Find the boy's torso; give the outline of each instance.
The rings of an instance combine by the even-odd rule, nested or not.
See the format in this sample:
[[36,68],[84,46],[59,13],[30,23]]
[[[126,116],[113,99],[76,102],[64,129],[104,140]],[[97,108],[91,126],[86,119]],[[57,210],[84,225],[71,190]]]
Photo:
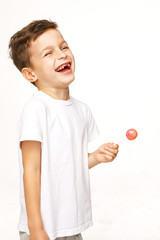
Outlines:
[[[48,95],[38,90],[25,106],[26,112],[24,115],[25,117],[21,118],[19,127],[20,141],[25,140],[25,138],[31,136],[30,139],[35,140],[39,139],[42,143],[41,168],[41,213],[43,222],[46,230],[51,233],[51,238],[59,236],[64,236],[71,233],[76,234],[84,230],[93,224],[92,221],[90,187],[88,164],[88,137],[87,108],[85,104],[72,97],[66,101],[55,101]],[[27,224],[27,218],[24,197],[24,189],[22,183],[22,174],[23,170],[22,165],[22,156],[19,148],[20,169],[21,173],[20,179],[21,183],[21,193],[20,200],[22,205],[18,228],[19,230],[29,232]],[[33,108],[31,112],[29,107]],[[25,122],[25,118],[29,120]],[[21,134],[24,128],[24,132]],[[28,123],[30,121],[30,126]]]

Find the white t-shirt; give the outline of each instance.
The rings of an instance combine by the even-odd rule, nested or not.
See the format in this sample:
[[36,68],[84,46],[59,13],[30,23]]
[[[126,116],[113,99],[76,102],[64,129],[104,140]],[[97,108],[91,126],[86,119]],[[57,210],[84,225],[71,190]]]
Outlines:
[[29,235],[29,230],[27,222],[27,216],[25,204],[23,180],[23,175],[22,154],[20,146],[20,141],[29,140],[41,141],[41,188],[40,205],[41,215],[44,227],[50,239],[53,240],[59,237],[74,235],[80,233],[89,227],[93,225],[92,218],[91,202],[90,183],[88,163],[88,142],[98,137],[100,133],[90,109],[87,104],[84,103],[71,96],[69,100],[57,100],[42,91],[39,90],[34,93],[24,106],[17,125],[17,128],[19,136],[19,145],[18,150],[19,158],[20,180],[20,202],[21,208],[19,222],[17,228],[20,231],[25,231]]

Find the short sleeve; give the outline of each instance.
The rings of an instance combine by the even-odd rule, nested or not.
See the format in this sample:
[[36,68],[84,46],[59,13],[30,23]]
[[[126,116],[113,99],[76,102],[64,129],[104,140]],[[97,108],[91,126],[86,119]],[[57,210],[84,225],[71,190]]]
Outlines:
[[100,132],[94,118],[92,113],[89,107],[87,105],[88,110],[87,108],[87,120],[88,136],[88,142],[89,142],[97,138],[100,134]]
[[19,137],[19,142],[26,140],[33,140],[42,142],[43,140],[42,132],[43,122],[43,109],[41,105],[35,101],[33,101],[28,103],[23,107],[22,113],[19,120],[17,124],[17,129]]

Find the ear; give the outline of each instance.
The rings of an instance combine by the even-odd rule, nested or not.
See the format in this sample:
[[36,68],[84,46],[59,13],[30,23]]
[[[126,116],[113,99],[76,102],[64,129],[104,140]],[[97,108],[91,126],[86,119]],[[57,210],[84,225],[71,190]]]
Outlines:
[[27,68],[23,68],[21,72],[22,72],[23,77],[30,82],[34,82],[38,79],[36,75],[33,73],[31,69],[26,67]]

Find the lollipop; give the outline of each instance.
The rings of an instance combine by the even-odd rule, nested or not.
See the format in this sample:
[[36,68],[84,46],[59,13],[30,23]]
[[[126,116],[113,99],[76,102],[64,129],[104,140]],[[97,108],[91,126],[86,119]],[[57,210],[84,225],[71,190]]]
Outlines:
[[128,137],[122,140],[118,141],[118,144],[122,142],[127,139],[129,140],[133,140],[137,138],[138,134],[138,133],[135,129],[131,128],[132,129],[128,129],[126,132],[126,137]]
[[137,131],[134,129],[129,129],[128,131],[127,129],[126,136],[128,140],[132,140],[136,139],[136,138],[138,135]]

